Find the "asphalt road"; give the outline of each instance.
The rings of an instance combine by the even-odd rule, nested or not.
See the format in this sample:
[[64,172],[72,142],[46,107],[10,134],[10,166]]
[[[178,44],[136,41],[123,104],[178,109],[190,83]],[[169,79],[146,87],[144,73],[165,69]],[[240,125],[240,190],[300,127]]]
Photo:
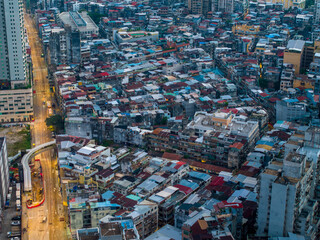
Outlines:
[[[64,221],[60,221],[60,217],[65,217],[65,211],[62,202],[62,198],[59,189],[59,182],[58,171],[56,170],[57,160],[57,156],[53,149],[52,150],[42,153],[37,156],[41,162],[44,181],[45,201],[42,206],[31,209],[27,209],[25,203],[26,199],[25,195],[23,198],[22,219],[22,229],[26,228],[27,230],[22,239],[27,240],[60,240],[67,239],[66,223]],[[50,88],[47,77],[48,76],[47,67],[44,58],[41,57],[42,51],[42,47],[33,21],[29,15],[25,13],[25,26],[27,30],[29,41],[31,48],[31,54],[33,66],[34,86],[35,93],[34,96],[34,115],[35,121],[31,131],[32,139],[32,143],[36,146],[52,140],[50,131],[46,128],[45,119],[47,118],[48,112],[45,101],[51,100]],[[42,222],[45,216],[47,219],[45,223]]]

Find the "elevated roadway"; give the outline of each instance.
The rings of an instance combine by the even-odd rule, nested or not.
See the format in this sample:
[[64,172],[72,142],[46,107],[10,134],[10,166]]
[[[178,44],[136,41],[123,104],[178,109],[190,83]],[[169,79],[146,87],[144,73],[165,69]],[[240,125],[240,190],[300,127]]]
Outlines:
[[54,140],[55,141],[48,142],[35,147],[36,148],[31,149],[28,153],[23,156],[22,160],[24,179],[24,191],[27,192],[32,191],[32,187],[31,172],[29,165],[30,160],[35,156],[49,149],[57,147],[56,146],[56,141]]

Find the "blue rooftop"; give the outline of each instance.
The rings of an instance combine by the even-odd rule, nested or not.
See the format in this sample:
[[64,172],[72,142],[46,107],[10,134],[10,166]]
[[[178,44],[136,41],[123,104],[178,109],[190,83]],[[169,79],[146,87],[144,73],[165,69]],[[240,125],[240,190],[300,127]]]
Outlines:
[[132,229],[134,226],[132,221],[123,221],[122,220],[121,225],[123,228],[124,229]]
[[300,102],[298,101],[300,100],[295,99],[285,99],[284,101],[288,103]]
[[102,199],[106,200],[107,201],[113,197],[113,195],[114,191],[111,191],[110,190],[106,191],[106,192],[102,194]]
[[211,179],[211,176],[207,174],[193,171],[191,171],[190,173],[189,171],[189,176],[203,181],[209,181],[207,180]]
[[115,208],[120,208],[121,206],[117,204],[110,203],[110,201],[107,201],[103,202],[91,202],[89,203],[91,208],[108,208],[106,207]]
[[182,179],[179,184],[190,188],[193,190],[197,189],[199,186],[197,183],[188,181],[184,179]]
[[257,145],[262,144],[263,145],[267,145],[272,147],[274,144],[273,142],[260,140],[255,144]]

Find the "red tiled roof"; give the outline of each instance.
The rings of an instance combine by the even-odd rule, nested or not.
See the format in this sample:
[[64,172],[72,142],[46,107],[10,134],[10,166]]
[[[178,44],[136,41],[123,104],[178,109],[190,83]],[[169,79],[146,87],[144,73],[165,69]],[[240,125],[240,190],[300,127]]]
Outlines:
[[240,149],[245,145],[239,142],[236,142],[234,143],[228,147],[231,148],[235,148],[240,150]]
[[230,111],[235,114],[239,113],[237,112],[239,111],[235,108],[230,108],[226,109],[221,109],[222,112],[229,113]]
[[105,169],[97,173],[97,175],[102,177],[105,178],[111,176],[113,173],[113,171],[109,169]]
[[303,101],[307,99],[309,99],[305,96],[300,96],[296,98],[300,101]]
[[178,154],[165,152],[162,157],[163,158],[165,158],[171,160],[181,160],[182,158],[182,156]]
[[279,98],[271,98],[267,101],[274,103],[277,101],[281,101],[280,100]]
[[177,165],[173,168],[178,169],[182,166],[181,165],[177,164],[176,164]]
[[270,134],[268,135],[273,136],[279,137],[278,138],[282,141],[287,141],[289,139],[290,135],[283,131],[274,131]]
[[265,97],[270,96],[266,93],[260,93],[259,95],[263,97]]
[[187,195],[191,193],[192,193],[193,189],[192,191],[192,188],[182,185],[178,184],[177,184],[173,186],[177,188],[182,192],[183,192]]
[[70,99],[70,95],[66,94],[68,95],[64,95],[63,97],[66,101],[66,99]]
[[125,212],[126,214],[126,210],[122,209],[113,214],[116,216],[120,216],[124,214]]
[[215,176],[214,178],[213,176],[209,185],[214,186],[222,186],[224,182],[224,178],[223,177]]
[[185,165],[186,163],[187,162],[179,161],[177,164],[181,165]]
[[106,72],[101,72],[100,75],[103,76],[109,76],[110,74]]
[[231,172],[231,170],[227,168],[222,167],[210,164],[203,163],[187,159],[183,159],[183,161],[184,161],[190,165],[190,166],[198,168],[205,170],[208,170],[209,172],[220,173],[222,171]]

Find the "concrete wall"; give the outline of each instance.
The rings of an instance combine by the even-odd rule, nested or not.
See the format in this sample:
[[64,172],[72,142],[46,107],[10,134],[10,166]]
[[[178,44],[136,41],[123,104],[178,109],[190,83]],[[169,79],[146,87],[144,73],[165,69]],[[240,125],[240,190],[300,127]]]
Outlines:
[[272,185],[271,198],[270,213],[268,231],[268,235],[272,237],[275,237],[284,236],[284,226],[286,214],[286,209],[287,193],[288,189],[287,185],[277,184],[279,183],[273,183]]
[[74,119],[68,118],[70,119],[66,119],[65,124],[65,128],[66,134],[79,137],[92,139],[92,132],[90,123],[85,120],[80,118]]
[[283,64],[284,63],[290,63],[294,65],[295,73],[295,74],[299,74],[300,73],[301,61],[302,53],[300,52],[293,52],[285,51],[284,56]]

